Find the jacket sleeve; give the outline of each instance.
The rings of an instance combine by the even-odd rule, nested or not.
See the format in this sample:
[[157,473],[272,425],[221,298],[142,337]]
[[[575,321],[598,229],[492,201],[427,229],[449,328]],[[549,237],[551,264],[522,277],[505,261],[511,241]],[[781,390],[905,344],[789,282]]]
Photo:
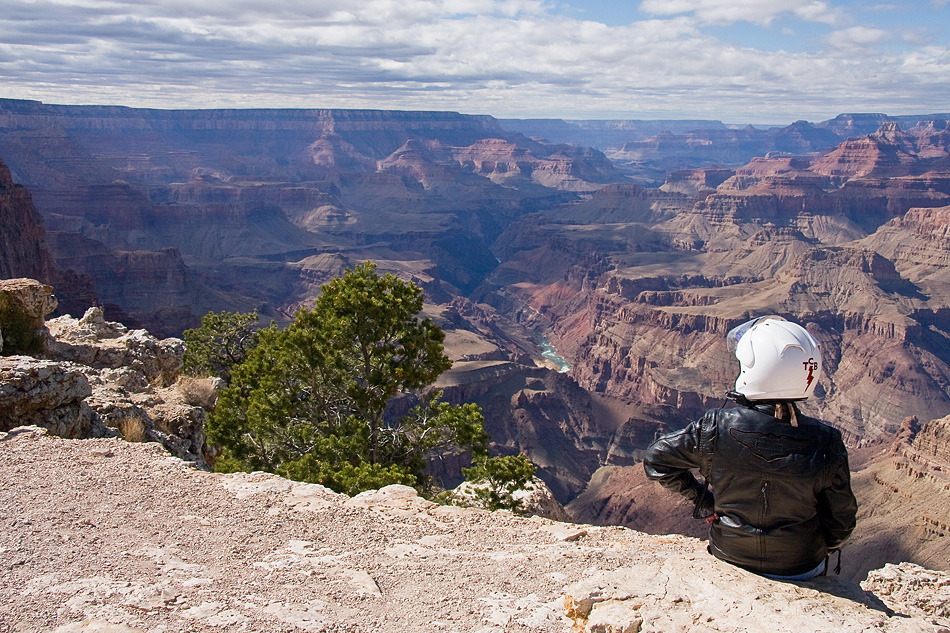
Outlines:
[[826,487],[818,493],[818,511],[823,533],[829,549],[834,549],[840,546],[851,534],[856,525],[857,503],[850,484],[850,473],[847,452],[840,436],[836,434],[829,451],[832,457],[832,464]]
[[646,451],[643,462],[646,475],[649,479],[657,481],[667,489],[677,493],[694,502],[705,490],[690,470],[701,466],[700,443],[700,431],[702,427],[702,420],[691,424],[683,429],[658,438]]

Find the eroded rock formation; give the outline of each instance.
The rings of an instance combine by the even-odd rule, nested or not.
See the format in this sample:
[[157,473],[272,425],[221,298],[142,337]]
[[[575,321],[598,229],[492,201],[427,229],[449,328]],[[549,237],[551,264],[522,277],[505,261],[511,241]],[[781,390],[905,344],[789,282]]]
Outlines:
[[859,528],[846,551],[855,553],[844,560],[850,567],[852,577],[862,577],[870,569],[882,566],[884,562],[896,563],[906,562],[946,570],[950,559],[950,505],[946,500],[950,490],[950,416],[920,424],[914,417],[904,420],[900,432],[891,448],[854,476],[854,489],[860,500],[858,522]]
[[810,324],[826,351],[825,376],[812,411],[842,429],[851,444],[890,440],[904,417],[937,418],[950,413],[950,340],[938,324],[947,304],[943,209],[950,198],[947,124],[933,122],[904,130],[893,123],[818,158],[777,156],[757,159],[727,177],[681,174],[664,189],[622,201],[608,188],[586,201],[525,217],[505,232],[505,261],[490,278],[503,292],[485,295],[484,301],[542,316],[553,343],[571,360],[572,375],[584,389],[639,404],[632,421],[646,440],[658,428],[681,426],[718,403],[735,378],[735,363],[721,343],[728,329],[751,316],[775,313]]
[[95,293],[89,279],[80,277],[71,271],[60,268],[56,263],[47,245],[45,225],[42,217],[34,205],[29,190],[14,182],[7,166],[0,156],[0,279],[27,278],[36,279],[62,288],[59,304],[64,312],[76,311],[80,305],[88,305],[95,300]]
[[[174,454],[205,467],[204,410],[189,394],[195,392],[193,381],[179,376],[185,344],[179,339],[157,339],[144,330],[131,330],[118,323],[105,321],[101,307],[89,308],[80,319],[66,315],[44,322],[42,317],[56,307],[51,288],[34,280],[20,279],[0,281],[0,298],[15,297],[19,312],[33,318],[30,324],[37,344],[30,350],[33,356],[15,355],[0,356],[0,431],[29,423],[46,429],[56,436],[71,438],[102,437],[115,433],[132,442],[158,441]],[[205,391],[214,391],[210,384]]]
[[465,292],[477,286],[496,264],[490,244],[511,219],[541,206],[578,197],[622,178],[607,158],[596,150],[534,141],[500,127],[495,119],[440,112],[403,112],[324,110],[271,110],[162,111],[125,108],[56,106],[0,99],[0,154],[9,162],[19,184],[28,186],[55,239],[49,240],[59,261],[95,278],[102,304],[119,306],[134,321],[161,335],[178,334],[210,309],[259,309],[262,314],[285,318],[328,277],[365,258],[393,260],[395,267],[439,268],[439,280]]

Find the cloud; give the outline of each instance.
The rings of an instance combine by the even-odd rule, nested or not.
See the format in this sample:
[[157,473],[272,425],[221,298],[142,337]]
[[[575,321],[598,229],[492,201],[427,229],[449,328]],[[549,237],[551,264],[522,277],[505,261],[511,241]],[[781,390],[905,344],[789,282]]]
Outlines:
[[760,0],[643,0],[640,5],[641,10],[654,15],[670,15],[691,14],[703,23],[726,24],[743,21],[759,24],[769,24],[781,15],[790,14],[807,21],[833,24],[840,20],[839,13],[825,2],[818,0],[771,0],[767,2]]
[[[7,0],[0,16],[0,95],[64,103],[112,103],[157,107],[336,107],[450,110],[506,116],[723,118],[741,122],[767,122],[831,116],[844,111],[890,111],[909,102],[915,111],[945,108],[941,95],[950,93],[945,50],[922,47],[885,53],[875,48],[890,41],[885,31],[865,26],[836,30],[836,44],[821,52],[765,51],[726,42],[704,32],[706,22],[745,12],[742,20],[764,24],[783,14],[829,19],[836,11],[820,1],[778,0],[774,3],[670,0],[663,17],[614,26],[564,17],[536,0],[240,0],[140,0],[132,3],[107,0]],[[875,64],[866,63],[872,50]]]
[[837,48],[865,48],[874,46],[890,39],[890,34],[885,30],[863,26],[854,26],[844,29],[835,31],[830,34],[827,39],[831,45]]

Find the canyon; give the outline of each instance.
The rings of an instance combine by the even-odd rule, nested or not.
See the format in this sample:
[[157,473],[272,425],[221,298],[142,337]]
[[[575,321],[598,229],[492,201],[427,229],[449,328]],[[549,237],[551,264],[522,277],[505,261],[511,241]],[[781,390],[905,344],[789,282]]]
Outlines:
[[[137,633],[141,631],[294,630],[330,632],[475,630],[598,633],[605,631],[789,631],[866,630],[945,633],[948,629],[948,574],[905,562],[871,570],[862,582],[828,575],[806,583],[782,583],[758,576],[709,557],[701,540],[677,535],[653,536],[638,531],[438,504],[420,498],[412,487],[394,485],[348,497],[314,484],[299,483],[264,473],[207,473],[200,448],[202,409],[186,403],[195,381],[180,374],[182,341],[162,339],[103,320],[101,308],[91,308],[81,317],[42,318],[57,305],[50,286],[23,278],[0,281],[0,296],[11,302],[45,337],[39,354],[0,357],[0,524],[0,562],[8,572],[0,588],[0,628],[51,633]],[[876,520],[892,531],[901,523],[879,515],[895,482],[893,469],[926,482],[918,501],[927,511],[931,536],[946,528],[947,522],[925,497],[946,484],[934,461],[948,459],[947,421],[921,428],[908,419],[893,448],[894,466],[869,473],[881,486]],[[940,559],[938,542],[927,551]],[[899,542],[883,534],[886,546]]]
[[[937,430],[950,411],[950,277],[950,135],[945,116],[850,115],[767,130],[691,121],[677,126],[500,120],[452,113],[309,110],[162,111],[100,106],[60,106],[0,99],[0,199],[5,277],[32,277],[54,286],[61,312],[79,318],[90,305],[101,306],[104,321],[176,337],[209,310],[259,310],[264,319],[285,322],[341,270],[365,259],[424,288],[428,314],[444,329],[453,367],[438,382],[449,400],[478,402],[497,453],[527,452],[558,499],[580,520],[659,532],[702,533],[638,472],[639,454],[658,434],[681,427],[722,401],[737,371],[722,342],[728,329],[753,316],[775,313],[807,324],[824,349],[825,365],[819,388],[805,410],[838,427],[847,439],[861,499],[902,520],[892,533],[871,520],[843,565],[852,578],[890,562],[908,561],[946,569],[942,515],[923,508],[921,499],[931,494],[950,508],[944,486],[916,492],[918,482],[949,468],[943,451],[915,448],[918,436],[937,446],[947,438]],[[564,373],[542,357],[542,337],[569,363]],[[447,464],[445,478],[457,477],[459,465]]]

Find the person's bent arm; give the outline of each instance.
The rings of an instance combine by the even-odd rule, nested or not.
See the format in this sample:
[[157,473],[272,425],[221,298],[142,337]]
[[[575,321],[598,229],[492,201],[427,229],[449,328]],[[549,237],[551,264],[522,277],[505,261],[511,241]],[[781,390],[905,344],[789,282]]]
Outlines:
[[818,497],[819,505],[818,509],[823,533],[829,549],[838,548],[851,534],[856,525],[857,502],[851,488],[850,481],[850,473],[846,449],[839,437],[832,451],[835,460],[831,471],[828,486],[820,492]]
[[700,466],[699,436],[700,422],[694,422],[686,428],[659,438],[646,450],[643,463],[646,475],[649,479],[657,481],[666,488],[683,496],[693,502],[704,492],[704,488],[696,479],[691,470]]

